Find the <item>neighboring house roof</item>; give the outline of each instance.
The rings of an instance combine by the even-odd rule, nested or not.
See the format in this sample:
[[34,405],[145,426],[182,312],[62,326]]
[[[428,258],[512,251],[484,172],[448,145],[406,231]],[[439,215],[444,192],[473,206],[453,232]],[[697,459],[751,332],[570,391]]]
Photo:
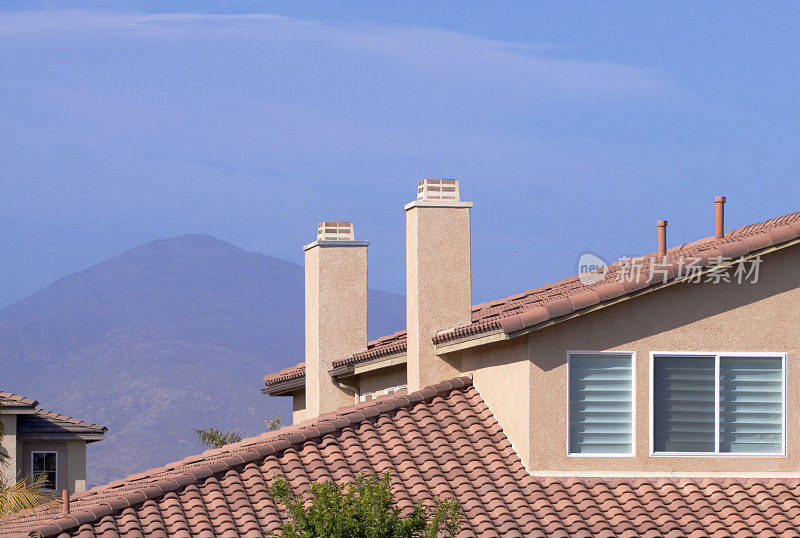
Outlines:
[[[655,252],[642,257],[641,271],[644,278],[631,282],[620,278],[625,263],[619,262],[612,264],[604,278],[593,284],[585,284],[576,276],[513,295],[472,306],[472,321],[467,324],[441,331],[433,337],[435,343],[440,344],[493,331],[509,334],[549,324],[591,310],[597,306],[617,301],[622,298],[664,285],[661,279],[648,282],[650,262],[655,259],[668,271],[668,283],[676,282],[680,260],[692,257],[702,258],[704,265],[716,257],[736,258],[755,254],[775,246],[797,241],[800,236],[800,212],[756,223],[727,232],[723,238],[708,237],[691,243],[677,246],[667,251],[666,260],[660,260]],[[340,366],[368,362],[387,355],[406,352],[407,346],[405,330],[369,343],[365,351],[334,361],[334,369]],[[273,378],[266,376],[272,380],[270,387],[279,388]],[[296,380],[305,375],[304,366],[301,374],[298,370]]]
[[[406,331],[405,330],[386,336],[367,342],[367,349],[348,357],[333,361],[334,370],[397,353],[404,353],[406,349]],[[305,370],[305,363],[301,362],[295,366],[283,369],[278,372],[266,375],[263,379],[266,388],[261,391],[274,395],[288,393],[292,390],[304,386]]]
[[800,480],[668,479],[535,478],[528,473],[469,377],[461,377],[403,396],[396,396],[345,408],[310,421],[255,437],[71,496],[71,512],[65,517],[40,508],[0,520],[0,534],[47,536],[158,535],[261,536],[277,529],[285,514],[267,492],[275,477],[286,476],[297,494],[306,491],[311,483],[325,480],[350,481],[361,472],[390,470],[395,501],[407,512],[415,501],[430,502],[435,496],[458,499],[464,514],[464,525],[459,536],[727,536],[745,533],[760,535],[790,532],[800,526]]
[[38,401],[11,393],[0,391],[0,402],[3,406],[0,413],[8,413],[20,415],[17,421],[17,434],[20,438],[35,439],[80,438],[89,442],[101,440],[109,428],[56,413],[36,408]]
[[393,334],[376,339],[367,343],[367,349],[345,358],[333,361],[333,368],[335,369],[347,365],[356,364],[372,360],[381,357],[405,352],[407,340],[406,329]]
[[295,366],[283,369],[275,373],[266,375],[263,380],[267,388],[280,385],[285,389],[289,382],[299,379],[304,379],[305,375],[305,363],[300,363]]
[[17,425],[17,435],[21,438],[35,438],[50,439],[63,437],[68,438],[78,437],[90,441],[102,439],[104,434],[109,428],[40,409],[39,409],[33,414],[20,415]]
[[0,406],[8,410],[15,409],[24,409],[28,408],[33,409],[38,405],[37,401],[32,399],[6,392],[0,390]]

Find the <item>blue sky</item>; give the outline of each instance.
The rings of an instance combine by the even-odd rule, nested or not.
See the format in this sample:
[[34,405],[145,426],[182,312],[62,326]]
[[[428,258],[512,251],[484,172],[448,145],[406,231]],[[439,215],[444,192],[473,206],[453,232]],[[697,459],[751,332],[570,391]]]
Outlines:
[[186,233],[207,233],[246,249],[302,262],[301,245],[312,240],[318,220],[355,220],[358,238],[370,239],[370,284],[377,288],[403,293],[404,224],[402,205],[414,198],[416,181],[423,177],[460,177],[463,198],[473,201],[473,296],[476,303],[575,274],[578,255],[590,251],[610,260],[656,249],[656,219],[668,218],[670,246],[713,233],[713,195],[728,195],[727,220],[732,227],[800,210],[800,65],[800,3],[327,2],[27,2],[0,1],[0,306],[20,299],[54,280],[150,240]]

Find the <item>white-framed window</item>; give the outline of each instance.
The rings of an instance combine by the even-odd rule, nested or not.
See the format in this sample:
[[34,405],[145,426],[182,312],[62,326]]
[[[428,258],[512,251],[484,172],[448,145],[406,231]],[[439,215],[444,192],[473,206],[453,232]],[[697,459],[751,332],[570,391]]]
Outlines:
[[31,451],[31,472],[34,478],[43,476],[45,480],[44,485],[44,489],[53,490],[57,490],[58,478],[58,452],[54,451]]
[[635,353],[619,351],[569,351],[567,357],[568,389],[567,452],[569,456],[633,456],[635,452],[635,384],[634,379]]
[[652,352],[650,358],[650,455],[688,456],[785,456],[785,367],[786,357],[785,353],[697,352]]
[[363,402],[372,400],[380,396],[385,395],[392,394],[398,391],[403,389],[407,389],[407,384],[403,384],[376,391],[366,392],[361,393],[359,400]]

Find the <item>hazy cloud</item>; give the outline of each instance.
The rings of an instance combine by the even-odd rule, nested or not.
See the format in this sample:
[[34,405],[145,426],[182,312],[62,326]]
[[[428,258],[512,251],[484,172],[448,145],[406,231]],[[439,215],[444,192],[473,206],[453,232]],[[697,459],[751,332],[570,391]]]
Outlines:
[[[395,258],[394,240],[401,230],[385,217],[413,192],[413,181],[422,176],[457,176],[465,178],[466,192],[487,199],[497,176],[518,187],[518,196],[545,191],[554,178],[596,176],[614,156],[590,140],[536,134],[582,120],[582,107],[663,99],[679,91],[666,75],[637,66],[569,59],[553,44],[511,43],[435,29],[369,24],[328,24],[268,15],[129,14],[69,11],[0,13],[0,121],[7,128],[0,132],[1,181],[7,206],[5,235],[36,225],[46,239],[65,245],[63,234],[77,235],[87,254],[120,234],[136,242],[183,232],[209,232],[242,246],[294,259],[296,248],[308,238],[302,232],[319,219],[357,218],[376,241],[375,257]],[[102,257],[69,257],[74,267],[38,269],[48,280]],[[29,273],[18,281],[7,279],[6,286],[18,293]],[[260,231],[278,227],[287,232],[275,238]],[[378,245],[381,233],[393,244]],[[94,230],[92,238],[74,230]]]

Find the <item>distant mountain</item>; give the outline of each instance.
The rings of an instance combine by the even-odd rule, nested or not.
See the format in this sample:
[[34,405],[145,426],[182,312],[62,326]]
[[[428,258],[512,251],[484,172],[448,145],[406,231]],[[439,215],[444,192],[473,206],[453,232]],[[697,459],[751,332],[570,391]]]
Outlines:
[[[90,484],[97,484],[185,457],[200,450],[191,428],[235,426],[247,435],[264,432],[264,419],[278,414],[290,421],[290,401],[285,398],[270,398],[259,393],[263,375],[303,360],[303,268],[295,263],[242,250],[210,236],[190,235],[151,242],[80,272],[61,279],[24,300],[0,310],[0,389],[39,399],[42,407],[110,427],[105,441],[89,445],[88,470]],[[398,294],[369,290],[370,336],[377,337],[405,327],[405,299]]]

